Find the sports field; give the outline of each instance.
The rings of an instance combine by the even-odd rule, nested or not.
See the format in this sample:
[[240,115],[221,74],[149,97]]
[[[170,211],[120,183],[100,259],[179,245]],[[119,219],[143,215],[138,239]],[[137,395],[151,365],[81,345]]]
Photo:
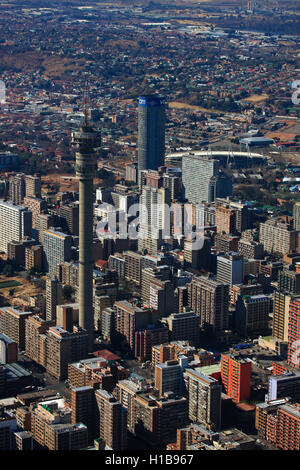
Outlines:
[[16,287],[22,285],[20,282],[16,281],[12,281],[14,280],[10,281],[0,281],[0,290],[5,288]]

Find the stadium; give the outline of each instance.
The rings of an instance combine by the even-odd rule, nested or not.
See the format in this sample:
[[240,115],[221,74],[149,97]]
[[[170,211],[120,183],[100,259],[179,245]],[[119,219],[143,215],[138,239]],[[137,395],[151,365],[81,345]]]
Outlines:
[[220,161],[220,164],[224,167],[230,166],[234,168],[248,168],[258,166],[266,163],[268,158],[261,154],[248,151],[247,152],[235,151],[213,151],[207,150],[205,151],[200,151],[178,152],[166,155],[165,159],[165,163],[172,166],[178,167],[182,168],[182,158],[187,155],[192,155],[205,158],[212,158]]

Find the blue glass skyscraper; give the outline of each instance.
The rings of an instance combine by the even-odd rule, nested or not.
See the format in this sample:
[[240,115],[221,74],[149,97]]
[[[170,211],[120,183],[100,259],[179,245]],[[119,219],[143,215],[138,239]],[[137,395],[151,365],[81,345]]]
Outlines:
[[141,170],[152,169],[156,170],[160,166],[164,166],[165,148],[165,98],[151,95],[149,95],[139,97],[138,126],[138,169],[139,175]]

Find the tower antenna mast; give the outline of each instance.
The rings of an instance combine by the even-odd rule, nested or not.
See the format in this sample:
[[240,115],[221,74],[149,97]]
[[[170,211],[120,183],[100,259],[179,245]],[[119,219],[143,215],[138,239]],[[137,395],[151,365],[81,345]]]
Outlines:
[[88,114],[90,101],[89,98],[89,90],[87,80],[85,83],[83,95],[83,102],[84,120],[84,125],[87,126],[88,124]]

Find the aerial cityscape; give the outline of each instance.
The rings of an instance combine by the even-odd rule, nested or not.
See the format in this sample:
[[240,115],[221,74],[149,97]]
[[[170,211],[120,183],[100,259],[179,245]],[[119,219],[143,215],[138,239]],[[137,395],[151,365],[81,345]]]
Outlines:
[[300,4],[299,0],[74,0],[8,0],[0,3],[0,451],[99,451],[100,462],[137,468],[147,464],[201,464],[199,451],[300,451]]

